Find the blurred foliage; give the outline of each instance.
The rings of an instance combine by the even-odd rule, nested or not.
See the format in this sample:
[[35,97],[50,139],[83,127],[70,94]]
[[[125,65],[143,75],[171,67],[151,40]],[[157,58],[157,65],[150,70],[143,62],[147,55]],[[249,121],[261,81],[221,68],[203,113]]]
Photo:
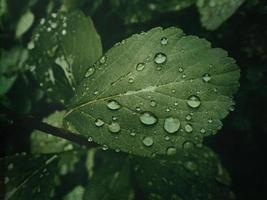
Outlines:
[[[236,105],[234,111],[224,121],[224,125],[220,133],[207,139],[206,144],[218,154],[224,166],[229,172],[232,182],[232,189],[237,199],[245,200],[254,199],[266,199],[267,175],[266,168],[267,110],[267,29],[266,25],[267,17],[267,3],[263,0],[234,1],[236,4],[229,9],[228,5],[225,16],[216,16],[222,9],[204,1],[207,6],[200,10],[201,1],[186,0],[176,1],[146,1],[136,0],[132,1],[116,0],[19,0],[0,0],[0,39],[1,43],[0,78],[0,108],[8,108],[21,114],[36,115],[50,123],[47,117],[63,107],[57,102],[53,101],[39,85],[32,73],[29,63],[29,53],[27,47],[32,37],[34,29],[38,26],[41,18],[45,18],[53,12],[74,10],[78,8],[82,10],[86,16],[90,16],[101,38],[104,52],[116,43],[136,32],[145,31],[157,26],[167,27],[174,26],[182,28],[186,34],[192,34],[208,39],[214,46],[226,49],[230,56],[234,57],[241,68],[240,90],[235,98]],[[1,145],[6,150],[0,154],[7,157],[1,160],[1,170],[7,191],[22,183],[25,177],[31,176],[24,192],[19,188],[17,194],[28,199],[63,199],[67,200],[82,199],[84,194],[92,194],[90,185],[94,182],[100,186],[94,190],[109,194],[117,190],[109,190],[111,182],[117,187],[126,188],[121,194],[128,193],[130,198],[146,199],[147,191],[151,191],[148,185],[143,185],[146,181],[136,182],[137,175],[131,172],[128,178],[128,168],[123,168],[127,163],[127,156],[123,154],[98,150],[89,151],[66,144],[60,139],[40,133],[36,133],[30,125],[26,127],[20,122],[15,123],[6,117],[4,113],[0,113],[0,129]],[[140,178],[152,179],[156,173],[178,175],[164,169],[169,167],[176,168],[169,165],[158,168],[160,164],[155,158],[140,163],[149,167],[147,175]],[[52,152],[57,152],[57,159],[51,163],[52,170],[44,164]],[[129,179],[130,185],[125,183],[122,187],[120,182],[110,181],[115,176],[124,181]],[[40,177],[45,167],[50,173],[42,179]],[[37,146],[43,142],[45,148],[31,148],[34,142]],[[26,151],[24,155],[11,156],[16,153]],[[115,175],[118,170],[123,172],[121,176]],[[52,118],[52,123],[58,121]],[[179,195],[174,197],[179,200]],[[35,154],[41,154],[38,158]],[[136,166],[136,162],[130,166]],[[214,29],[210,31],[205,28]]]

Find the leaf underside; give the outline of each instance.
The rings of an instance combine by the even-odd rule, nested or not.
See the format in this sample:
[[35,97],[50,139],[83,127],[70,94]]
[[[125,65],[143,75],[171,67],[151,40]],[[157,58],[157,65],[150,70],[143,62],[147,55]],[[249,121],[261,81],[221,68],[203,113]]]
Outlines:
[[234,13],[242,4],[245,0],[198,0],[197,5],[199,12],[201,16],[201,22],[203,26],[209,30],[214,30],[217,28],[225,21],[234,14]]
[[31,68],[37,79],[46,92],[48,96],[57,102],[67,103],[72,96],[76,87],[81,81],[85,72],[88,68],[91,65],[101,56],[102,52],[101,42],[99,37],[90,18],[85,16],[81,11],[74,11],[69,13],[60,12],[51,14],[47,19],[41,19],[40,24],[37,28],[33,36],[32,40],[28,45],[28,47],[31,51]]
[[211,47],[210,43],[195,36],[186,36],[180,29],[172,27],[167,29],[155,28],[145,33],[136,34],[111,48],[104,56],[89,69],[86,77],[77,89],[69,110],[65,117],[68,126],[72,126],[81,134],[100,144],[108,147],[143,156],[153,156],[157,154],[166,154],[168,147],[181,148],[188,141],[201,146],[203,137],[216,133],[221,128],[222,124],[220,120],[228,114],[229,108],[233,105],[232,96],[238,89],[239,69],[234,60],[228,56],[224,50]]

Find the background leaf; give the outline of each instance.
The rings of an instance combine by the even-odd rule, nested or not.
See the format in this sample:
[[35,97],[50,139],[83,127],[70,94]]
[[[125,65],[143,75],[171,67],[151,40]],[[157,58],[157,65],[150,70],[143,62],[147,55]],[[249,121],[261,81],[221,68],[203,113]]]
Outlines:
[[110,3],[114,12],[120,16],[124,21],[127,24],[145,22],[152,19],[154,16],[160,13],[171,11],[178,11],[189,6],[193,4],[196,0],[166,0],[163,2],[160,0],[147,0],[149,1],[135,0],[130,1],[124,0],[110,0]]
[[[34,130],[31,135],[31,152],[36,154],[41,153],[49,154],[50,153],[59,153],[65,151],[73,150],[74,147],[72,143],[64,139],[50,135],[46,133],[41,132],[43,131]],[[63,119],[65,112],[66,111],[56,111],[43,120],[43,122],[47,123],[55,127],[62,128],[63,124]]]
[[65,118],[79,133],[89,137],[99,144],[106,145],[111,148],[143,156],[153,156],[157,154],[166,154],[168,147],[181,148],[187,140],[201,146],[203,136],[214,134],[222,127],[220,119],[224,118],[233,104],[232,95],[238,88],[239,70],[233,59],[228,57],[226,52],[220,49],[212,49],[209,42],[194,36],[185,36],[181,30],[176,28],[163,29],[155,28],[146,33],[135,35],[115,46],[110,50],[93,66],[89,69],[85,79],[77,90],[71,106]]
[[34,17],[33,13],[29,10],[27,11],[23,14],[18,22],[16,29],[16,38],[20,38],[32,25],[34,21]]
[[34,199],[45,200],[49,199],[53,196],[53,192],[55,187],[55,174],[57,166],[58,158],[56,155],[36,156],[27,155],[23,154],[19,154],[19,155],[7,157],[1,159],[1,166],[5,167],[0,171],[5,173],[5,200],[30,199]]
[[198,0],[197,2],[197,6],[201,16],[201,22],[203,26],[209,30],[214,30],[217,28],[233,14],[242,4],[245,0]]
[[53,13],[46,19],[41,19],[40,24],[37,28],[31,42],[28,44],[28,48],[31,49],[32,54],[32,64],[31,66],[32,70],[36,75],[37,79],[46,92],[48,96],[57,102],[66,103],[71,98],[76,87],[82,80],[87,69],[91,65],[101,56],[102,52],[101,42],[99,37],[90,18],[85,16],[82,12],[76,11],[68,13]]
[[[129,177],[130,173],[129,168],[129,160],[123,154],[113,153],[109,153],[105,152],[105,154],[101,156],[98,155],[98,157],[102,158],[99,162],[100,165],[96,168],[93,176],[86,188],[84,194],[84,200],[100,200],[98,199],[107,200],[115,200],[122,199],[129,200],[133,199],[133,192],[130,185]],[[98,152],[99,155],[103,154],[103,152]]]
[[168,157],[163,157],[156,159],[135,158],[131,166],[133,167],[135,177],[141,189],[148,197],[148,199],[154,200],[158,199],[171,200],[177,200],[208,199],[225,200],[234,198],[233,193],[230,191],[229,186],[231,181],[228,174],[222,166],[217,156],[208,148],[194,148],[188,144],[188,149],[177,152],[177,154],[173,154]]

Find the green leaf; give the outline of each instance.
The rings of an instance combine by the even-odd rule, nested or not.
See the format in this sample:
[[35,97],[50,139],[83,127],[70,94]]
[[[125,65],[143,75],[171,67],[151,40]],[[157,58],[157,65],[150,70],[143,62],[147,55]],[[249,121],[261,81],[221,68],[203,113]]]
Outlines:
[[23,14],[19,20],[16,28],[16,33],[15,31],[16,38],[20,38],[32,25],[34,21],[34,17],[33,13],[29,10],[27,11]]
[[131,189],[129,178],[129,161],[124,155],[116,153],[103,153],[101,152],[99,156],[101,165],[96,168],[92,178],[89,183],[85,189],[84,196],[83,200],[116,200],[120,199],[127,200],[133,200],[133,192]]
[[28,58],[28,51],[24,49],[17,47],[7,51],[1,50],[0,67],[0,95],[4,95],[11,88],[17,77],[18,72],[21,70],[24,65],[24,64]]
[[[42,154],[57,153],[65,151],[72,150],[74,147],[72,143],[64,139],[50,135],[41,131],[37,130],[36,130],[32,132],[31,137],[31,152],[35,154],[41,153]],[[47,123],[55,127],[62,128],[63,124],[63,118],[66,111],[56,111],[43,120],[43,122]]]
[[220,119],[224,118],[229,112],[229,108],[233,105],[232,95],[238,89],[239,69],[232,58],[228,57],[226,52],[221,49],[210,47],[210,43],[195,36],[186,36],[180,29],[174,28],[163,29],[155,28],[146,33],[136,34],[112,48],[89,70],[93,72],[81,84],[77,89],[71,106],[64,119],[81,134],[91,138],[96,142],[114,149],[121,149],[122,151],[144,156],[154,156],[154,154],[166,154],[168,147],[182,148],[184,143],[188,141],[201,145],[203,137],[216,133],[222,125]]
[[177,200],[208,199],[225,200],[233,198],[233,194],[229,189],[230,182],[231,182],[228,174],[222,166],[217,156],[208,148],[193,148],[179,151],[175,154],[172,150],[168,151],[174,153],[169,157],[162,157],[158,159],[139,158],[134,160],[134,165],[130,165],[134,167],[134,174],[138,184],[143,192],[148,196],[148,199],[154,200],[158,199],[171,200]]
[[140,0],[134,0],[130,1],[124,0],[112,0],[110,1],[113,11],[117,14],[123,19],[126,24],[142,22],[145,22],[151,19],[155,14],[167,12],[172,11],[178,11],[189,6],[193,4],[196,0],[165,0],[164,2],[160,0],[150,0],[146,1]]
[[198,0],[197,2],[197,6],[201,16],[201,22],[203,26],[209,30],[213,30],[217,29],[220,25],[233,15],[236,10],[240,7],[245,0]]
[[80,83],[84,76],[86,70],[101,56],[102,52],[101,42],[99,37],[90,18],[85,16],[82,12],[76,11],[68,13],[53,13],[46,19],[41,19],[40,24],[37,28],[31,42],[28,44],[28,48],[32,50],[32,70],[36,75],[36,77],[40,84],[46,91],[48,96],[57,102],[67,103],[72,96],[76,86]]
[[44,200],[51,199],[55,185],[55,173],[57,165],[58,159],[57,155],[51,156],[52,155],[40,156],[32,156],[23,154],[19,155],[7,157],[0,160],[1,164],[1,168],[3,167],[5,168],[0,171],[4,171],[5,189],[5,200],[15,200],[19,199],[26,200],[33,199]]
[[84,189],[85,191],[84,187],[83,187],[79,185],[77,186],[62,199],[65,200],[83,200],[83,199]]

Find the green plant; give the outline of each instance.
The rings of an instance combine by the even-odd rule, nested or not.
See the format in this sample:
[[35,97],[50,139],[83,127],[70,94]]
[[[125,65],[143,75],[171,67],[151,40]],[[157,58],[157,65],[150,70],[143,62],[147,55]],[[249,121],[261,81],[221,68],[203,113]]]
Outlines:
[[[18,9],[13,1],[1,0],[1,26],[5,32],[1,33],[1,40],[10,37],[4,33],[13,33],[14,37],[11,43],[6,43],[1,47],[0,80],[1,109],[0,120],[5,133],[15,124],[22,124],[25,130],[15,130],[20,136],[27,129],[28,135],[15,137],[9,140],[25,139],[27,153],[10,154],[16,152],[21,152],[19,148],[7,145],[16,143],[6,141],[6,155],[1,160],[1,170],[4,176],[5,190],[4,195],[5,199],[37,199],[90,200],[109,199],[120,200],[129,199],[174,200],[213,199],[217,200],[236,199],[231,187],[231,179],[216,153],[204,143],[205,137],[214,136],[222,127],[222,121],[234,107],[233,96],[239,88],[240,70],[235,61],[226,51],[219,48],[213,48],[210,42],[199,37],[185,34],[181,29],[173,26],[151,28],[147,31],[135,34],[139,30],[134,26],[148,22],[164,13],[181,12],[196,5],[200,15],[200,21],[204,29],[198,32],[200,37],[204,31],[216,29],[235,12],[245,0],[225,1],[208,0],[130,1],[119,0],[99,1],[70,0],[58,1],[39,1],[25,0]],[[101,38],[109,38],[105,25],[100,29],[104,32],[100,37],[90,17],[84,13],[97,16],[95,21],[103,23],[108,16],[117,16],[128,31],[124,35],[118,31],[125,38],[109,48],[111,42],[102,45]],[[110,9],[102,20],[99,13],[106,5]],[[252,7],[260,3],[255,1],[247,7]],[[258,76],[254,83],[261,79],[262,75]]]

